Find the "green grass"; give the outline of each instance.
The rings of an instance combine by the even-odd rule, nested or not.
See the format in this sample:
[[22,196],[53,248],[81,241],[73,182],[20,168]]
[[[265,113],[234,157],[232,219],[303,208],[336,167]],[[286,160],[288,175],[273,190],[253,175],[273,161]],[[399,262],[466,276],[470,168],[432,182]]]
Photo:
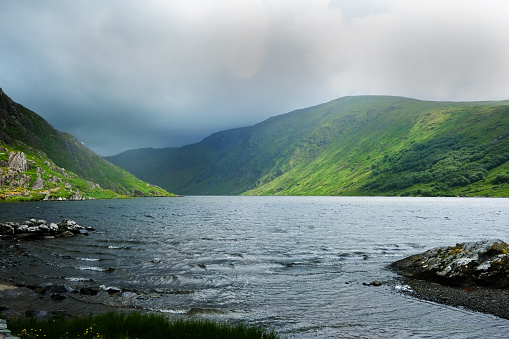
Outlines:
[[[179,194],[315,195],[469,195],[509,196],[505,187],[499,185],[504,179],[500,168],[506,166],[509,146],[509,102],[430,102],[398,97],[376,96],[344,97],[321,105],[273,117],[253,126],[214,133],[199,143],[178,148],[132,150],[108,159],[138,176]],[[492,184],[497,175],[501,175],[497,188]],[[455,169],[448,165],[459,162]]]
[[53,319],[45,320],[30,318],[17,318],[8,320],[8,326],[12,333],[22,339],[48,338],[57,339],[91,338],[114,339],[130,339],[193,338],[209,338],[234,339],[265,338],[270,339],[279,337],[273,332],[268,332],[258,328],[237,324],[233,325],[224,323],[218,323],[207,320],[184,319],[169,319],[161,315],[133,313],[125,314],[109,312],[104,314],[74,319]]
[[[32,183],[37,177],[34,167],[41,167],[45,172],[41,177],[46,180],[55,176],[71,184],[75,193],[77,187],[83,196],[97,199],[102,198],[145,196],[173,196],[159,187],[148,184],[138,179],[123,169],[110,163],[89,149],[72,135],[58,131],[40,116],[21,105],[14,103],[8,96],[1,94],[0,99],[0,145],[11,151],[23,151],[32,162],[33,169],[25,173],[31,177]],[[67,197],[72,195],[71,190],[61,184],[60,189],[51,195],[55,197]],[[0,160],[8,160],[8,151],[0,155]],[[31,198],[25,197],[14,197],[9,200],[23,200]],[[91,183],[100,184],[100,189],[95,189]],[[49,183],[50,189],[60,185]],[[63,174],[61,168],[64,168],[68,177]],[[5,194],[10,192],[0,192],[0,194]],[[45,164],[50,162],[51,166]]]

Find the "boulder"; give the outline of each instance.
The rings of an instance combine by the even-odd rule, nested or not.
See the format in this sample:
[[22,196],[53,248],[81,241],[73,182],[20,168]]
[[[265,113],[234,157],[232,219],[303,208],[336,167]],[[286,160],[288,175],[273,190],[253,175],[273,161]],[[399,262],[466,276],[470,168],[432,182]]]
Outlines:
[[73,237],[74,235],[74,233],[70,231],[65,231],[61,233],[60,232],[60,236],[66,238]]
[[496,239],[474,242],[461,243],[448,247],[438,247],[420,254],[416,254],[395,262],[391,266],[399,273],[407,277],[436,282],[446,285],[463,287],[482,286],[496,288],[509,288],[509,257],[508,253],[509,245],[501,240]]
[[85,227],[78,225],[73,219],[65,219],[58,223],[48,223],[46,220],[33,218],[21,224],[13,222],[0,223],[0,235],[5,236],[13,236],[19,239],[41,239],[39,238],[49,239],[57,237],[73,237],[75,234],[88,235],[90,231],[94,231],[93,227]]
[[0,223],[0,234],[3,235],[11,235],[15,233],[15,228],[9,225]]
[[66,299],[67,297],[67,296],[61,293],[54,293],[51,295],[51,299],[57,301],[61,301]]
[[27,310],[24,315],[30,318],[42,318],[46,316],[47,315],[47,311],[43,310]]
[[32,190],[40,190],[44,188],[45,186],[45,182],[42,178],[40,174],[41,173],[37,173],[37,178],[34,182],[31,187]]
[[64,219],[64,220],[57,224],[60,230],[66,230],[76,234],[80,233],[80,230],[85,228],[77,224],[77,222],[71,219]]
[[75,201],[78,200],[83,200],[83,198],[80,193],[79,189],[76,189],[76,191],[70,198],[69,196],[69,200]]
[[98,288],[90,287],[81,287],[79,292],[81,295],[85,295],[94,296],[98,294],[99,290]]
[[50,223],[49,228],[51,232],[55,233],[59,231],[59,227],[58,225],[54,223]]

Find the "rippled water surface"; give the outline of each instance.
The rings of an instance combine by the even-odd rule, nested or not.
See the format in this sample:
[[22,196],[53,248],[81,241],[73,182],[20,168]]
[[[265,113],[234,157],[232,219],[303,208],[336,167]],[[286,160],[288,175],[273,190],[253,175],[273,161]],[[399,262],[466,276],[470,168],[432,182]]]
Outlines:
[[[450,338],[508,337],[509,321],[484,314],[418,300],[401,294],[397,275],[386,267],[391,262],[436,246],[489,238],[509,239],[509,199],[437,198],[295,197],[183,197],[73,202],[53,202],[22,204],[0,204],[1,221],[23,221],[32,217],[55,222],[71,217],[81,225],[94,227],[97,231],[87,237],[48,240],[29,244],[31,250],[50,266],[43,269],[36,266],[31,274],[54,281],[81,282],[91,279],[97,284],[153,293],[152,297],[131,300],[138,307],[182,315],[194,310],[202,316],[263,326],[291,338],[358,338],[401,337]],[[378,287],[362,285],[380,279],[385,285]]]

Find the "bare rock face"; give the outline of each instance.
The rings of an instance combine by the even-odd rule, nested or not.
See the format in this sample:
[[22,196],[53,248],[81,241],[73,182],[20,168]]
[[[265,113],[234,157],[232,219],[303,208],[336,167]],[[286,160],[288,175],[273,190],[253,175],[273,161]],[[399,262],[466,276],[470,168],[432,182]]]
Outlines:
[[[29,176],[25,174],[20,174],[22,175],[18,175],[12,176],[13,180],[10,182],[9,186],[15,188],[19,188],[23,187],[24,188],[28,187],[31,181],[31,179]],[[7,175],[7,180],[12,178],[8,176]]]
[[34,182],[31,187],[32,190],[38,190],[43,189],[45,185],[45,181],[42,178],[40,174],[41,173],[37,173],[37,178]]
[[24,172],[28,170],[28,162],[26,158],[26,155],[22,152],[16,153],[18,152],[10,152],[9,157],[7,165],[9,169],[18,172]]
[[28,171],[29,169],[29,165],[26,156],[23,152],[15,153],[17,152],[11,152],[9,156],[8,164],[8,168],[19,173]]
[[445,285],[466,287],[471,286],[483,286],[497,288],[509,288],[509,245],[501,240],[496,239],[474,242],[462,243],[449,247],[438,247],[427,251],[423,253],[414,255],[395,262],[391,266],[402,275],[412,278],[437,282]]
[[73,195],[68,198],[68,200],[85,200],[81,195],[80,191],[78,190],[80,189],[76,189],[76,191]]

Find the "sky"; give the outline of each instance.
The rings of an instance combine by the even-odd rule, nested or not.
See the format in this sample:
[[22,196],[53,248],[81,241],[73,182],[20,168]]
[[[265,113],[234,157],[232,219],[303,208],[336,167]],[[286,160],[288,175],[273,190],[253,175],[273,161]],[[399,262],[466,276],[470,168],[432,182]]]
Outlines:
[[14,100],[42,116],[57,129],[71,133],[100,155],[113,155],[129,149],[148,147],[175,147],[197,142],[217,131],[256,124],[270,117],[350,95],[395,95],[427,100],[452,101],[509,100],[509,0],[249,0],[72,0],[0,0],[0,88]]

